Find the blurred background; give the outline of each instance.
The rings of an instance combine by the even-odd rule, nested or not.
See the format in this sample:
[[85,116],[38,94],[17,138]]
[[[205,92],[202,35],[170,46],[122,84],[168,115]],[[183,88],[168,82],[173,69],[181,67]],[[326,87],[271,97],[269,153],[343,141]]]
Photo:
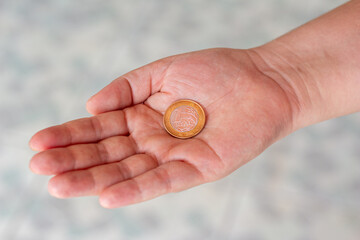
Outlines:
[[35,175],[28,170],[28,163],[34,153],[28,147],[27,143],[33,133],[45,127],[89,115],[85,110],[85,103],[88,98],[121,74],[162,57],[184,52],[213,47],[249,48],[265,43],[345,2],[341,0],[186,0],[182,1],[148,0],[0,0],[0,222],[0,239],[48,240],[67,239],[85,240],[102,239],[110,240],[133,239],[189,239],[294,240],[359,240],[360,234],[360,113],[328,121],[300,130],[270,147],[264,153],[223,180],[207,184],[179,193],[171,194],[140,204],[113,210],[104,209],[99,206],[96,197],[89,197],[61,200],[51,197],[47,192],[47,181],[50,177]]

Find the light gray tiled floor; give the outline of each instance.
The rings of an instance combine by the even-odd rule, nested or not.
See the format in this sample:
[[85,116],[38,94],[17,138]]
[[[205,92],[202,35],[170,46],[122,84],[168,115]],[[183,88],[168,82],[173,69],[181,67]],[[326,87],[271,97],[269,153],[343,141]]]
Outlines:
[[299,131],[273,145],[260,156],[225,179],[180,193],[167,195],[151,201],[120,209],[112,210],[101,209],[95,197],[59,200],[49,196],[46,189],[48,177],[36,176],[28,170],[28,162],[33,153],[28,149],[27,142],[35,130],[87,115],[84,106],[87,98],[118,76],[132,69],[162,57],[178,53],[211,47],[249,48],[264,43],[319,15],[344,2],[340,0],[252,0],[199,1],[109,0],[74,1],[38,0],[19,1],[1,0],[0,6],[0,239],[44,239],[49,240],[62,239],[226,239],[263,240],[281,239],[298,240],[336,240],[341,239],[354,240],[360,237],[360,115],[356,114],[328,121]]

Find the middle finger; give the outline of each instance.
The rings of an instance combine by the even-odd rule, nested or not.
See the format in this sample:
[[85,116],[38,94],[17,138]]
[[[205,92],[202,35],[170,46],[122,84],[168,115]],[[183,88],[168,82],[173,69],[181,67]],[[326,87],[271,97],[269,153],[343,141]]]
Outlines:
[[51,175],[79,169],[83,169],[99,165],[122,160],[123,159],[135,154],[137,152],[135,143],[130,136],[118,136],[105,139],[97,143],[89,144],[82,144],[72,145],[68,147],[51,149],[38,153],[31,159],[30,166],[32,171],[38,174]]

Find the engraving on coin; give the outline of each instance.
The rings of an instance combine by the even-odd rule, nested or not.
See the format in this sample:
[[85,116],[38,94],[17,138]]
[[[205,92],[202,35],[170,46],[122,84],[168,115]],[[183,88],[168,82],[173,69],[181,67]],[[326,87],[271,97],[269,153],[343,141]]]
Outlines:
[[176,130],[180,132],[185,132],[190,131],[195,128],[198,122],[199,116],[194,108],[193,108],[189,106],[181,106],[177,108],[171,113],[170,119],[170,123],[172,127]]
[[183,100],[179,100],[170,105],[165,112],[163,119],[163,124],[167,132],[171,135],[175,137],[184,139],[193,137],[200,133],[204,127],[205,123],[205,113],[200,104],[194,101],[185,99]]

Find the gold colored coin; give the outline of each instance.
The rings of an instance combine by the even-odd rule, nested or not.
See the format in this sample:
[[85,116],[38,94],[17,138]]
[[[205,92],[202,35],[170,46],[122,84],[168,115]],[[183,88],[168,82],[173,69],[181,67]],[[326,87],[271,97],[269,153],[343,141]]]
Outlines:
[[168,107],[164,115],[163,123],[166,130],[169,134],[175,137],[180,138],[190,138],[198,134],[203,128],[205,124],[205,113],[202,107],[197,102],[190,100],[178,100]]

